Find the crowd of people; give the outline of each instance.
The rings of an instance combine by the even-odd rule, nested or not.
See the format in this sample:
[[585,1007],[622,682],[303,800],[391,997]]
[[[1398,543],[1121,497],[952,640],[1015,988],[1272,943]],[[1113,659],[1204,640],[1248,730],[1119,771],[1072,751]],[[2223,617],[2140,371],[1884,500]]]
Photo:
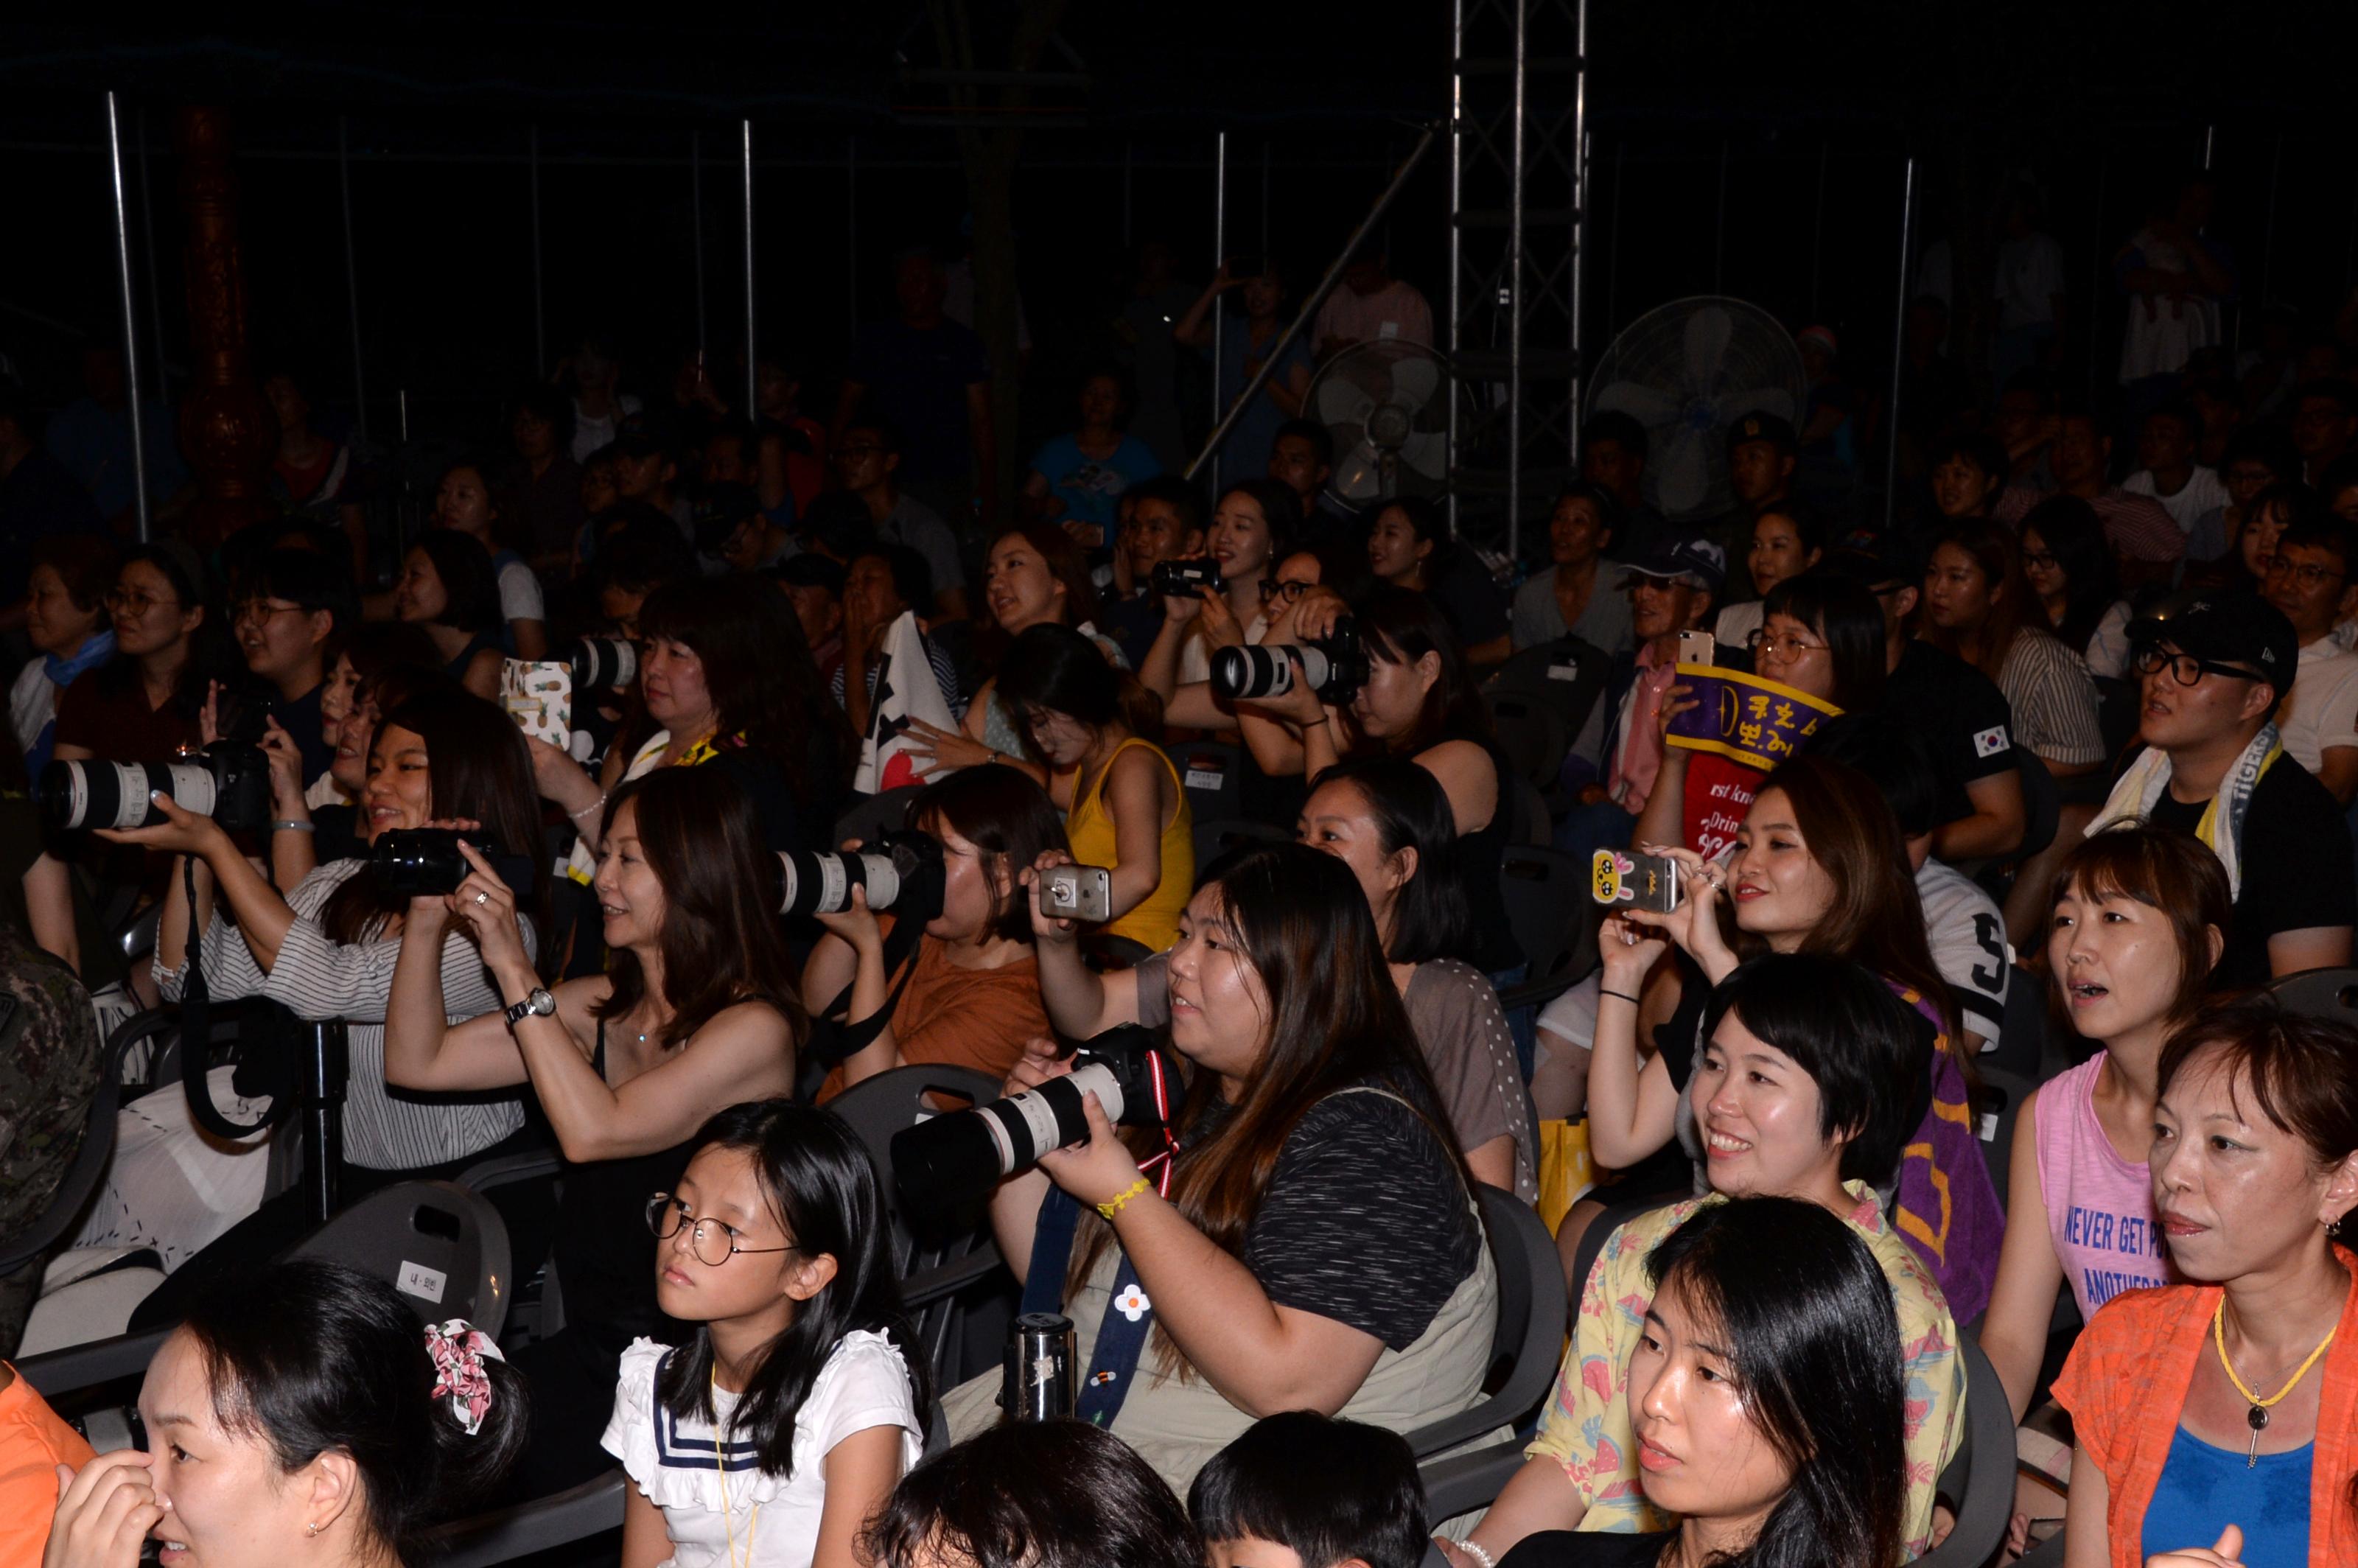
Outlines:
[[[1265,259],[1192,290],[1141,269],[1153,349],[1081,377],[1076,423],[1001,487],[985,360],[936,259],[912,252],[822,421],[784,355],[755,366],[755,407],[731,408],[699,356],[633,391],[606,344],[586,341],[438,477],[429,527],[385,537],[291,373],[272,372],[281,518],[211,544],[122,545],[17,396],[0,394],[0,562],[28,648],[0,756],[0,968],[23,1037],[0,1080],[0,1226],[37,1216],[79,1147],[109,1033],[146,1007],[345,1022],[342,1197],[541,1150],[560,1180],[510,1211],[517,1278],[562,1281],[563,1328],[503,1351],[464,1321],[420,1327],[387,1282],[286,1253],[310,1223],[300,1189],[273,1190],[269,1141],[213,1125],[273,1098],[251,1051],[130,1100],[67,1258],[154,1274],[126,1326],[168,1330],[139,1399],[148,1447],[98,1455],[0,1361],[0,1540],[58,1568],[130,1568],[152,1537],[169,1568],[269,1559],[413,1563],[436,1521],[623,1470],[622,1563],[1412,1568],[1433,1543],[1457,1568],[1909,1562],[1952,1530],[1972,1345],[1996,1368],[2026,1465],[2007,1555],[2061,1530],[2071,1565],[2342,1563],[2358,1556],[2358,1030],[2280,1007],[2271,980],[2353,963],[2358,701],[2358,396],[2329,340],[2281,386],[2222,364],[2214,319],[2133,333],[2119,397],[2098,408],[2062,390],[2028,294],[1992,406],[1910,412],[1888,527],[1843,503],[1875,410],[1839,386],[1833,331],[1801,333],[1813,393],[1799,421],[1741,410],[1725,429],[1726,514],[1669,518],[1651,507],[1645,427],[1595,413],[1531,560],[1499,565],[1415,495],[1352,504],[1304,396],[1319,364],[1359,342],[1430,334],[1417,290],[1363,257],[1305,341],[1282,341],[1287,278]],[[954,1382],[913,1331],[890,1249],[894,1200],[835,1100],[902,1066],[964,1067],[1011,1095],[1046,1091],[1109,1031],[1144,1031],[1178,1064],[1159,1127],[1085,1097],[1083,1133],[968,1198],[1025,1309],[1071,1320],[1079,1420],[1005,1422],[999,1370]],[[1504,1279],[1485,1199],[1531,1206],[1553,1231],[1571,1305],[1560,1372],[1512,1480],[1477,1516],[1432,1519],[1406,1435],[1482,1402]],[[2118,269],[2134,313],[2214,301],[2230,284],[2192,195],[2153,221]],[[1559,915],[1581,925],[1592,860],[1659,865],[1681,894],[1594,917],[1595,962],[1545,947],[1511,879],[1552,844]],[[1179,478],[1167,379],[1217,340],[1231,395],[1271,370],[1229,434],[1217,492]],[[30,1263],[0,1284],[0,1349],[57,1332],[78,1272]],[[1690,743],[1747,701],[1749,730]],[[1928,304],[1909,351],[1941,352]]]

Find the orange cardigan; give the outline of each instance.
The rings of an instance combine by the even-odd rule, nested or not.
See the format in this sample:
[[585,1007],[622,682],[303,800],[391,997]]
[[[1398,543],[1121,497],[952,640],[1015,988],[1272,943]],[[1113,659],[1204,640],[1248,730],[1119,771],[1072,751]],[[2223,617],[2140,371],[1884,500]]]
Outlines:
[[[2195,1364],[2211,1348],[2211,1323],[2222,1292],[2216,1285],[2180,1285],[2125,1292],[2103,1307],[2081,1335],[2051,1391],[2072,1418],[2075,1442],[2104,1476],[2109,1488],[2107,1522],[2113,1568],[2143,1568],[2142,1521],[2167,1461]],[[2358,1257],[2337,1246],[2335,1256],[2353,1278],[2324,1368],[2312,1465],[2309,1563],[2316,1568],[2358,1563],[2358,1514],[2349,1502],[2354,1470],[2358,1470]]]

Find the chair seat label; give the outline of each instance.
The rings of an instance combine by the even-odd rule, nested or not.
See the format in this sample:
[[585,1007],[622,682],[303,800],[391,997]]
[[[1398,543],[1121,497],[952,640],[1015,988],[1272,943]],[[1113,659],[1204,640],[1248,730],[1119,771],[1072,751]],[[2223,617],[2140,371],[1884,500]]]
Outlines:
[[404,1260],[397,1273],[395,1281],[397,1289],[404,1292],[437,1303],[443,1302],[447,1281],[445,1274],[418,1263]]

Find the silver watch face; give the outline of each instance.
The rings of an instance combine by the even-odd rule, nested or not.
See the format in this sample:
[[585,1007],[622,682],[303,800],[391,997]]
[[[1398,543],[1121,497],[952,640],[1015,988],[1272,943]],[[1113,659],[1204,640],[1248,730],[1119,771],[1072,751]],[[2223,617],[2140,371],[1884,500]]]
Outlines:
[[556,1003],[552,993],[544,988],[535,988],[527,995],[527,1010],[535,1016],[551,1016],[556,1010]]

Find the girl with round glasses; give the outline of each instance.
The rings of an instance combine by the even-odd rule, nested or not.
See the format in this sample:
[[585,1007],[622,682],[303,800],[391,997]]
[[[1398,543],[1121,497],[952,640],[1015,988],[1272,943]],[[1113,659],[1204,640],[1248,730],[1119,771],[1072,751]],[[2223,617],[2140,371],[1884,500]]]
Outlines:
[[927,1360],[918,1350],[900,1299],[881,1183],[863,1146],[840,1119],[826,1111],[772,1098],[729,1107],[698,1130],[696,1152],[672,1188],[647,1199],[655,1301],[668,1319],[690,1329],[675,1346],[643,1336],[622,1353],[613,1408],[601,1442],[631,1477],[621,1558],[623,1568],[722,1561],[767,1568],[855,1568],[854,1540],[921,1454],[931,1397]]

